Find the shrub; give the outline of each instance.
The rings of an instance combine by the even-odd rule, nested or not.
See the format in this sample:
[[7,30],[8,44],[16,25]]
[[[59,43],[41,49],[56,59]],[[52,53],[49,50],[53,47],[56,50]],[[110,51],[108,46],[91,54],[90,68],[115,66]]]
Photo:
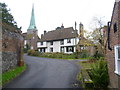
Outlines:
[[28,50],[25,48],[23,50],[24,53],[27,53]]
[[28,55],[35,56],[39,56],[40,53],[37,51],[32,50],[28,50]]
[[79,52],[79,58],[86,58],[90,57],[89,52],[85,51],[81,51],[83,52]]
[[105,56],[101,53],[97,51],[93,57],[97,59],[101,59],[99,58],[103,57]]
[[107,62],[103,60],[100,60],[96,62],[96,63],[91,66],[91,70],[92,69],[89,73],[91,77],[91,78],[93,81],[95,87],[98,88],[106,88],[108,86],[109,78],[108,73]]

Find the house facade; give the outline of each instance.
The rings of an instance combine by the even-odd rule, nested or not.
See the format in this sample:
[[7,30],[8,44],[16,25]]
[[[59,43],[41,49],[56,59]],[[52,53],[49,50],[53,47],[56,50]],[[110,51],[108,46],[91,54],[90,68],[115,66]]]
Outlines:
[[120,88],[120,1],[118,0],[119,1],[115,0],[117,1],[115,2],[113,12],[112,17],[110,22],[108,22],[108,29],[106,33],[107,37],[106,42],[107,40],[106,51],[105,53],[106,53],[105,57],[106,55],[106,59],[108,63],[108,68],[110,80],[109,87],[112,88]]
[[74,30],[73,27],[65,28],[64,28],[63,24],[61,27],[57,27],[56,30],[50,31],[48,32],[44,31],[44,34],[41,35],[41,39],[37,42],[37,47],[39,52],[61,52],[70,54],[71,53],[76,52],[76,46],[78,42],[79,41],[78,36],[77,30]]
[[30,24],[28,28],[26,33],[23,33],[24,41],[24,48],[28,48],[29,46],[29,49],[33,50],[37,50],[37,42],[39,39],[38,35],[38,31],[36,27],[35,20],[34,10],[34,6],[33,4],[31,16]]

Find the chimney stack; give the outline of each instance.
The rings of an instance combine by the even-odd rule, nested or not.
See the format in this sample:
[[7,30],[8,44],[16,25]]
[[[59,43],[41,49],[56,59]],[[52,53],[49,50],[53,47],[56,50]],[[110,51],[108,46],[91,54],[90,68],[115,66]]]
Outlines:
[[43,38],[43,34],[41,34],[41,38]]
[[77,24],[75,20],[75,31],[76,29]]
[[64,27],[63,23],[62,22],[61,29],[65,28]]
[[44,29],[44,36],[47,32],[46,29],[45,31]]

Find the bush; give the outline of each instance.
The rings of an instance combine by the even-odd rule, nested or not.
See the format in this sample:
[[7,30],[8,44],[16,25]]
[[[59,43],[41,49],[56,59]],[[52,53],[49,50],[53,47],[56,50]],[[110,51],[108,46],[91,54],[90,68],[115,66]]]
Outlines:
[[40,53],[37,51],[32,50],[28,50],[28,55],[35,56],[39,56]]
[[77,58],[86,58],[90,57],[90,56],[89,52],[85,51],[81,51],[83,52],[79,52],[79,57]]
[[100,60],[96,62],[96,63],[91,66],[91,69],[93,69],[89,72],[92,80],[94,84],[95,87],[98,88],[106,88],[108,86],[109,78],[108,73],[107,62],[103,60]]
[[101,59],[99,58],[103,57],[105,56],[101,53],[97,51],[93,57],[97,59]]
[[23,51],[25,53],[29,52],[28,51],[27,48],[24,48]]

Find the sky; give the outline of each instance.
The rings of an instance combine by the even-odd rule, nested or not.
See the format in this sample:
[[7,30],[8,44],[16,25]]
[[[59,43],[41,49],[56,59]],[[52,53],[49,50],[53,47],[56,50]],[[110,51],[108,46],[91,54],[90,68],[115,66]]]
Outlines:
[[2,0],[0,1],[6,3],[11,10],[10,13],[13,15],[16,22],[19,27],[22,26],[22,32],[27,32],[28,27],[29,27],[31,15],[32,8],[33,2],[34,4],[35,18],[36,26],[38,30],[38,35],[39,35],[43,34],[44,30],[48,31],[55,30],[56,27],[59,27],[63,24],[65,28],[70,27],[75,27],[75,20],[77,23],[77,29],[79,29],[79,25],[81,21],[82,22],[84,26],[84,29],[88,31],[92,31],[92,28],[91,23],[93,22],[93,18],[96,17],[102,17],[102,19],[104,22],[104,24],[111,20],[112,13],[115,0]]

